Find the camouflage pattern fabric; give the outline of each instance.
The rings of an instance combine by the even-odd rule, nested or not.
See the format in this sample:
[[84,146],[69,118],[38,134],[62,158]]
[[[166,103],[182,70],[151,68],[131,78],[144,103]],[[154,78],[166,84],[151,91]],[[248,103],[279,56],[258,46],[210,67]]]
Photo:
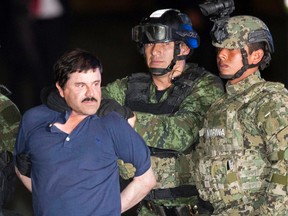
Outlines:
[[14,145],[16,140],[16,136],[18,131],[18,127],[20,119],[20,113],[18,109],[14,103],[5,96],[4,95],[0,93],[0,151],[7,150],[13,153],[14,149]]
[[[202,122],[206,112],[212,103],[223,94],[223,88],[221,79],[211,74],[207,74],[200,79],[189,96],[183,101],[178,111],[173,115],[155,115],[147,113],[136,113],[137,119],[135,129],[144,139],[148,145],[148,146],[166,149],[171,149],[183,152],[191,146],[198,137],[198,132],[202,127]],[[122,105],[124,105],[125,99],[125,93],[127,89],[127,77],[125,78],[116,80],[115,82],[111,83],[106,86],[102,87],[102,97],[114,99]],[[156,87],[153,83],[150,88],[149,103],[157,103],[155,92]],[[165,100],[168,95],[168,90],[161,98],[160,102]],[[188,69],[189,65],[188,63],[186,69]]]
[[[214,75],[208,73],[196,82],[191,93],[186,97],[181,104],[178,111],[172,115],[164,114],[158,115],[140,112],[136,112],[137,120],[135,125],[135,129],[144,139],[148,146],[163,149],[177,150],[182,157],[176,158],[163,158],[151,157],[152,167],[157,179],[157,184],[156,188],[171,188],[183,185],[194,185],[191,155],[182,153],[189,150],[192,144],[198,139],[198,132],[202,125],[205,114],[212,103],[218,98],[223,95],[223,88],[222,81]],[[127,88],[128,76],[107,85],[106,87],[102,87],[102,98],[114,99],[124,106]],[[180,205],[184,203],[188,203],[192,205],[197,203],[197,199],[193,198],[188,200],[184,199],[160,200],[155,200],[155,203],[170,206]],[[148,97],[151,104],[161,102],[167,99],[170,90],[167,90],[158,102],[156,98],[156,86],[152,83],[150,87],[150,92]],[[185,70],[189,69],[190,65],[187,63]],[[183,166],[178,164],[185,164]]]
[[[255,17],[251,16],[236,16],[229,18],[229,19],[225,24],[225,31],[223,31],[223,35],[224,39],[221,41],[212,41],[212,45],[216,47],[222,48],[233,49],[240,49],[244,47],[246,45],[250,43],[254,43],[257,42],[257,34],[256,34],[260,29],[264,29],[266,30],[266,34],[270,35],[272,41],[272,37],[268,28],[261,20]],[[250,36],[254,33],[251,32],[255,32],[255,36],[254,37]],[[250,40],[253,39],[253,41]]]
[[120,159],[117,160],[117,161],[119,169],[120,175],[123,179],[127,180],[134,177],[135,176],[136,168],[130,163],[124,163],[124,161]]
[[[0,193],[0,208],[11,198],[15,188],[16,175],[14,170],[13,155],[14,149],[14,145],[16,140],[16,136],[18,131],[18,127],[21,116],[19,111],[15,104],[4,95],[0,93],[0,160],[1,164],[0,175],[1,188]],[[12,211],[1,209],[0,214],[5,215],[21,215]],[[7,88],[2,89],[1,87],[0,92],[7,91]]]
[[[167,201],[163,203],[163,201],[158,202],[154,202],[155,205],[164,205],[168,207],[178,206],[187,205],[191,205],[192,207],[192,204],[197,203],[197,197],[192,197],[190,198],[181,198],[173,200],[172,200],[169,202],[167,202]],[[155,211],[151,211],[151,210],[144,206],[142,206],[140,210],[139,208],[138,216],[157,216],[159,215],[154,212]],[[191,214],[189,213],[187,214],[182,214],[179,216],[191,216]],[[206,216],[211,215],[207,213],[207,214],[204,213],[200,215],[202,216]],[[199,214],[194,214],[197,215]],[[169,216],[168,214],[167,216]]]
[[234,85],[226,84],[227,94],[213,104],[209,110],[203,127],[199,133],[200,139],[194,157],[196,164],[195,168],[196,184],[201,198],[211,202],[214,207],[214,215],[288,215],[288,199],[287,188],[288,180],[287,176],[288,160],[288,93],[283,84],[267,82],[261,79],[259,71]]

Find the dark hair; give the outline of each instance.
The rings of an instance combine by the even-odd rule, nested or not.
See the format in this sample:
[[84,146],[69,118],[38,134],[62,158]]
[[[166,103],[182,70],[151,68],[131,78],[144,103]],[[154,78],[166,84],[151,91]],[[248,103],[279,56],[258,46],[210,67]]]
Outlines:
[[103,70],[101,62],[100,61],[96,56],[89,52],[81,49],[74,49],[76,50],[69,51],[65,53],[60,57],[56,63],[55,62],[54,69],[55,81],[58,82],[61,88],[65,88],[64,87],[70,76],[70,74],[77,72],[86,72],[91,69],[95,71],[97,69],[99,69],[101,74]]
[[266,48],[266,43],[264,42],[254,42],[256,43],[251,43],[247,45],[249,50],[249,54],[252,54],[252,52],[257,50],[262,49],[264,53],[265,53],[267,49]]

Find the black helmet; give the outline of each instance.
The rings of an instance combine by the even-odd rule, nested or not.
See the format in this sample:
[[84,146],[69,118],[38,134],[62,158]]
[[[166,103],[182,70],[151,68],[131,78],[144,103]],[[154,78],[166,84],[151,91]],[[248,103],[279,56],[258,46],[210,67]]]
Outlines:
[[148,17],[143,18],[139,25],[135,26],[132,30],[132,40],[138,43],[142,46],[143,44],[150,43],[157,43],[173,41],[182,41],[191,49],[199,47],[199,37],[196,31],[193,29],[191,21],[187,15],[175,9],[161,9],[163,10],[158,10],[154,12]]
[[[197,32],[193,29],[191,21],[187,15],[183,13],[176,9],[162,9],[154,12],[149,16],[143,18],[139,25],[135,26],[132,30],[132,40],[136,42],[138,46],[140,53],[143,53],[143,45],[149,43],[160,43],[173,41],[176,42],[183,42],[191,49],[190,54],[192,53],[193,49],[199,47],[200,40]],[[174,52],[174,58],[171,63],[167,68],[163,69],[152,69],[154,74],[162,75],[172,70],[177,60],[182,60],[187,58],[187,56],[177,56],[180,52],[179,44],[176,44]]]

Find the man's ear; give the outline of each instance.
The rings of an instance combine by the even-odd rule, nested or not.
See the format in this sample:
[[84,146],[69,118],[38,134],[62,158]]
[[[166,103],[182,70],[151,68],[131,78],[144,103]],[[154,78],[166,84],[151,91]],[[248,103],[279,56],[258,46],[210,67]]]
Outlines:
[[181,51],[181,55],[188,55],[190,51],[190,49],[185,43],[181,43],[180,46]]
[[63,90],[59,84],[60,83],[56,82],[56,88],[58,89],[60,96],[64,98],[64,94]]
[[252,56],[252,64],[256,64],[260,62],[262,59],[264,55],[264,51],[261,49],[257,49],[259,50],[253,51]]

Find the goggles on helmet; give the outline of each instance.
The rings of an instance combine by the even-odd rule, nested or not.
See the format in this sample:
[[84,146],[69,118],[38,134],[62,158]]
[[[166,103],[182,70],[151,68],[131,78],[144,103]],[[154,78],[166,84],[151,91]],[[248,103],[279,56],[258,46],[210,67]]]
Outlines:
[[164,42],[173,41],[172,30],[172,29],[165,25],[159,24],[150,24],[146,25],[139,25],[135,26],[132,30],[132,40],[136,42],[145,43],[151,43]]

